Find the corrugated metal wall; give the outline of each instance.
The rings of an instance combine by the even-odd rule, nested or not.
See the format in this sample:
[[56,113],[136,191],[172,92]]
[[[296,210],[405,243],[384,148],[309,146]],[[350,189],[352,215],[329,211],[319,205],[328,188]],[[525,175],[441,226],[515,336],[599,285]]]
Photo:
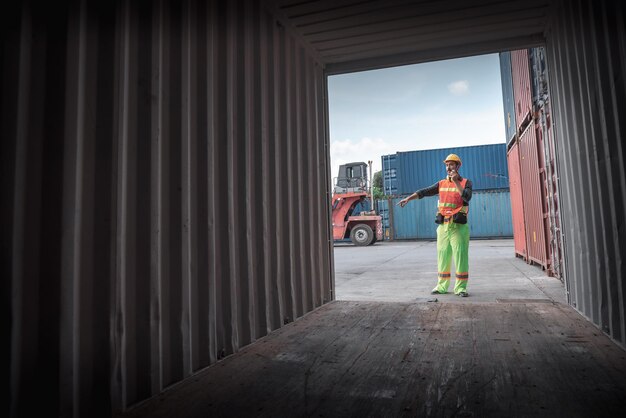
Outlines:
[[545,47],[537,47],[529,49],[528,55],[529,57],[530,77],[532,92],[533,112],[543,107],[544,107],[549,99],[548,92],[548,83],[547,66],[545,58]]
[[[401,199],[400,197],[378,201],[379,212],[383,218],[383,225],[386,230],[385,237],[389,239],[436,239],[436,231],[435,216],[437,212],[437,196],[412,201],[402,209],[397,204]],[[469,221],[471,238],[509,238],[513,236],[513,229],[511,217],[511,202],[508,190],[493,190],[491,191],[477,191],[473,193],[470,205],[470,214]]]
[[4,8],[2,22],[2,275],[12,288],[4,294],[5,322],[12,336],[3,344],[10,350],[10,411],[15,416],[32,415],[43,406],[50,416],[106,416],[149,397],[273,330],[332,299],[332,270],[326,100],[324,70],[290,32],[255,1],[160,1],[42,3]]
[[511,203],[509,190],[500,190],[480,191],[473,194],[470,204],[471,217],[470,232],[472,238],[509,238],[513,236],[513,230],[511,213]]
[[551,107],[549,96],[537,113],[538,117],[536,121],[537,125],[537,134],[539,142],[543,147],[543,152],[545,167],[545,188],[548,217],[547,219],[548,253],[551,257],[549,274],[563,281],[564,248],[563,248],[561,220],[562,215],[560,191],[560,177],[557,170],[556,151],[556,145],[553,133]]
[[513,228],[514,246],[515,253],[526,260],[527,255],[526,240],[526,231],[524,219],[524,195],[522,187],[522,180],[520,167],[519,148],[519,143],[515,140],[508,152],[507,157],[509,168],[511,212]]
[[572,2],[561,0],[555,4],[550,25],[546,34],[550,92],[554,121],[554,133],[557,145],[557,159],[560,176],[561,197],[560,208],[563,220],[566,269],[566,282],[570,304],[625,348],[626,346],[626,294],[624,254],[626,230],[626,161],[624,145],[626,125],[626,10],[622,2],[608,0]]
[[518,136],[523,131],[531,119],[532,107],[532,96],[528,50],[526,49],[511,51],[511,62],[513,75],[512,79],[513,83],[513,90],[515,105],[515,110],[516,114],[515,119]]
[[[558,178],[551,125],[549,89],[544,47],[535,47],[523,54],[519,51],[514,51],[517,58],[514,63],[521,68],[511,68],[509,75],[503,75],[503,79],[510,78],[516,86],[526,85],[527,73],[530,73],[530,81],[532,88],[532,100],[528,90],[516,96],[524,96],[523,107],[529,109],[527,121],[514,136],[508,145],[508,160],[514,223],[515,252],[528,262],[538,264],[550,275],[563,280],[561,269],[563,252],[561,235]],[[504,73],[503,61],[506,54],[501,54],[501,69]],[[528,62],[519,58],[524,55],[528,57]],[[506,118],[507,111],[505,106],[504,113]]]
[[506,141],[507,145],[516,138],[517,129],[515,105],[513,90],[512,72],[511,63],[511,51],[507,51],[499,54],[499,58],[501,79],[502,93],[503,99],[504,121]]
[[[12,415],[33,415],[43,404],[49,416],[104,416],[154,394],[332,297],[327,134],[323,69],[290,31],[250,1],[173,1],[105,3],[76,0],[66,7],[65,2],[7,3],[0,16],[1,114],[1,229],[3,295],[6,360],[3,368],[9,384],[7,407]],[[626,109],[625,6],[616,0],[555,0],[545,35],[565,245],[565,278],[571,305],[626,348],[624,247],[626,196],[624,133]],[[296,200],[313,197],[318,202],[300,206]]]
[[398,182],[397,178],[398,174],[397,158],[397,154],[391,154],[389,155],[385,155],[381,157],[382,172],[383,182],[383,195],[398,195]]
[[522,200],[526,243],[527,259],[547,269],[550,261],[546,235],[549,230],[548,223],[548,216],[546,204],[545,175],[545,165],[543,161],[543,147],[539,142],[535,123],[533,121],[521,135],[518,140],[519,146],[519,161],[523,199]]

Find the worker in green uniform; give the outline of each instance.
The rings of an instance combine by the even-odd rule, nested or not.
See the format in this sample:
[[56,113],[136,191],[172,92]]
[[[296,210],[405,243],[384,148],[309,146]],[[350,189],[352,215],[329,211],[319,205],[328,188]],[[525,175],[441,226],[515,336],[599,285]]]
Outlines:
[[428,196],[439,195],[438,209],[435,221],[438,225],[437,232],[438,280],[436,287],[430,293],[437,294],[444,294],[448,292],[451,277],[450,270],[452,258],[455,262],[456,276],[454,293],[462,297],[468,297],[467,286],[469,275],[469,263],[468,256],[470,235],[468,221],[469,204],[472,194],[472,182],[468,179],[461,177],[458,172],[462,163],[460,158],[455,154],[450,154],[444,161],[447,173],[446,178],[429,187],[417,191],[401,200],[398,204],[403,207],[410,201]]

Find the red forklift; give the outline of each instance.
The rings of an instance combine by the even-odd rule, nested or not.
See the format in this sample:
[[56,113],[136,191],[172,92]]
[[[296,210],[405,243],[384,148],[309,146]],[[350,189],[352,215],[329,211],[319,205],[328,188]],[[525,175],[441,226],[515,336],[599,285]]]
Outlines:
[[[373,199],[369,185],[367,174],[368,165],[362,161],[341,165],[335,182],[332,199],[332,210],[333,236],[335,243],[349,241],[358,246],[367,246],[383,239],[382,224],[382,218],[373,209]],[[368,200],[370,210],[354,210],[360,208],[365,208]]]

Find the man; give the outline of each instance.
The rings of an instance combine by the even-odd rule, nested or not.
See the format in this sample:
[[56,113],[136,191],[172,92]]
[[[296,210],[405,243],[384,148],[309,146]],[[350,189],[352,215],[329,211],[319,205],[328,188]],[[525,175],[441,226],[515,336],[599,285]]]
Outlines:
[[450,154],[444,161],[447,173],[446,178],[431,186],[420,190],[401,200],[398,204],[403,208],[409,201],[439,194],[438,210],[435,221],[438,225],[437,233],[438,279],[437,285],[430,293],[435,294],[447,294],[450,282],[450,276],[451,256],[455,260],[456,276],[454,293],[462,297],[468,297],[467,289],[469,264],[468,260],[469,240],[469,227],[467,223],[469,204],[472,194],[472,182],[460,176],[458,171],[462,163],[460,158],[455,154]]

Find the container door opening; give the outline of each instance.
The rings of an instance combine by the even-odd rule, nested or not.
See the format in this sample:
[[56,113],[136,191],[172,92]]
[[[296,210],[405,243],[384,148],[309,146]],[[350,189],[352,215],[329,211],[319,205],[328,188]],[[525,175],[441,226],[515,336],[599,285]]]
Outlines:
[[468,291],[475,301],[518,300],[532,299],[565,301],[563,258],[559,208],[556,145],[552,128],[545,52],[543,46],[481,56],[335,76],[328,79],[332,176],[346,176],[346,162],[353,160],[373,160],[371,193],[367,193],[357,209],[370,211],[381,217],[383,240],[364,249],[347,239],[334,242],[335,298],[339,300],[397,301],[446,300],[447,296],[430,294],[441,274],[450,274],[449,293],[453,293],[456,272],[454,256],[449,271],[439,271],[437,260],[437,196],[414,199],[402,208],[398,204],[404,197],[435,184],[446,175],[443,159],[450,153],[459,154],[463,160],[459,173],[472,181],[472,194],[469,206],[469,227],[470,231]]

